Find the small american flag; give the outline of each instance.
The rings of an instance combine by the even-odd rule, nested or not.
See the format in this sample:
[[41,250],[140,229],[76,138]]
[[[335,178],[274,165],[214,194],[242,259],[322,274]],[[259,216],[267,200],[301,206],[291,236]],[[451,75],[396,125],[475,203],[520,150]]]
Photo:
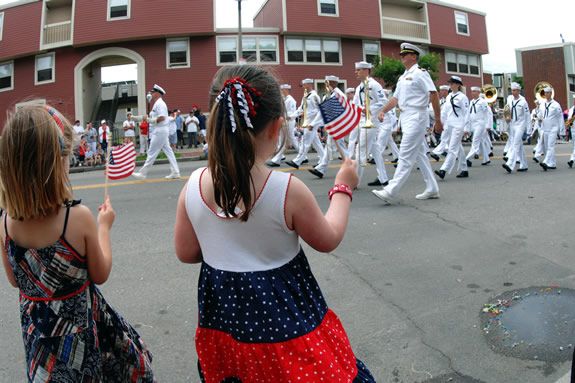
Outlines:
[[116,146],[111,149],[107,169],[108,178],[111,180],[116,180],[128,177],[132,174],[136,166],[135,162],[136,154],[135,148],[133,143],[129,143],[117,146]]
[[349,134],[359,123],[361,116],[361,110],[357,105],[349,103],[343,96],[338,93],[334,93],[333,95],[319,105],[320,111],[325,124],[324,127],[329,134],[335,139],[337,140],[342,138]]

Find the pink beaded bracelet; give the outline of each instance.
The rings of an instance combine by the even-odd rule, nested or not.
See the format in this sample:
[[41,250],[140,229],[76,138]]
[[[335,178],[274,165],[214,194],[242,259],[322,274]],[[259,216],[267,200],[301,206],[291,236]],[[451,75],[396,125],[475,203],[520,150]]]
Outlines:
[[331,200],[334,194],[337,193],[342,193],[347,194],[350,198],[351,201],[353,199],[352,194],[353,194],[351,189],[348,185],[344,184],[337,184],[332,187],[328,193],[328,198]]

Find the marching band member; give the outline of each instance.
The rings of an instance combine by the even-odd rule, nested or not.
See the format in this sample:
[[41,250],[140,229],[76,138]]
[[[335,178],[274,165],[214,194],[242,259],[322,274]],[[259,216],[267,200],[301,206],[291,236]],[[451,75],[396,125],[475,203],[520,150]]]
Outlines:
[[511,85],[512,95],[508,97],[507,106],[509,107],[511,120],[509,123],[509,136],[508,143],[510,144],[509,148],[506,148],[507,162],[501,166],[510,174],[515,167],[517,161],[520,161],[518,172],[527,171],[528,165],[525,156],[523,141],[523,135],[528,128],[530,121],[530,114],[528,104],[524,97],[520,95],[521,86],[514,81]]
[[[355,146],[357,143],[358,136],[359,130],[359,126],[352,130],[352,131],[349,136],[348,140],[348,144],[347,151],[350,155],[352,159],[355,158]],[[353,101],[355,94],[355,88],[346,88],[346,97],[348,101],[348,102],[353,103]]]
[[281,84],[280,88],[284,101],[286,113],[287,127],[287,134],[288,136],[285,143],[271,160],[266,163],[267,166],[274,167],[279,167],[284,154],[285,148],[289,142],[296,151],[299,151],[299,144],[296,135],[295,124],[295,120],[297,116],[297,105],[295,99],[290,95],[291,85],[287,84]]
[[[373,151],[375,162],[377,166],[377,178],[373,181],[368,183],[368,186],[388,186],[389,181],[384,164],[384,156],[386,147],[389,146],[396,159],[399,153],[397,146],[393,140],[392,136],[392,132],[397,123],[397,116],[394,108],[386,113],[384,120],[380,122]],[[384,103],[387,103],[389,91],[383,89],[384,99]]]
[[[486,162],[482,162],[483,166],[487,165],[491,162],[489,158],[493,155],[493,144],[492,139],[493,121],[493,110],[490,104],[488,102],[488,118],[489,122],[487,126],[487,131],[485,135],[483,144],[488,153],[488,161]],[[485,99],[485,94],[480,94],[480,98]]]
[[531,112],[531,120],[532,130],[531,134],[533,137],[537,131],[538,135],[537,142],[533,150],[533,159],[536,163],[540,163],[540,158],[544,152],[544,142],[543,133],[541,129],[541,121],[538,116],[539,116],[539,108],[541,107],[540,103],[538,99],[534,100],[535,108]]
[[455,177],[460,178],[466,178],[469,176],[465,154],[461,140],[463,136],[465,128],[469,121],[469,102],[467,96],[461,91],[463,83],[459,76],[452,76],[448,81],[452,92],[451,92],[444,106],[441,111],[441,116],[442,122],[451,127],[452,131],[448,146],[448,153],[445,161],[439,170],[434,171],[443,180],[445,175],[451,173],[457,160],[459,174]]
[[540,164],[544,171],[551,169],[556,169],[555,146],[559,130],[563,128],[564,124],[563,119],[563,113],[560,104],[552,98],[553,89],[547,85],[544,89],[544,91],[546,102],[541,105],[539,109],[538,116],[541,120],[541,127],[544,138],[544,144],[545,158]]
[[316,117],[319,112],[319,108],[320,98],[314,88],[314,83],[312,79],[307,78],[307,79],[302,80],[302,85],[306,93],[305,93],[300,106],[297,111],[297,114],[303,119],[302,126],[304,133],[299,148],[298,154],[294,160],[284,162],[288,165],[297,169],[306,159],[307,154],[312,145],[320,158],[323,157],[324,149],[318,136],[319,120],[316,120]]
[[489,163],[489,148],[485,142],[485,138],[487,135],[487,130],[492,121],[490,113],[490,109],[485,100],[480,97],[481,88],[475,86],[471,88],[473,99],[470,103],[469,110],[469,124],[470,128],[473,132],[472,146],[466,158],[467,166],[472,166],[471,158],[472,158],[476,155],[483,155],[483,164]]
[[397,195],[417,162],[426,184],[426,190],[415,197],[420,200],[439,198],[439,189],[426,153],[425,142],[425,132],[429,117],[427,110],[430,98],[435,112],[436,125],[434,131],[441,132],[442,126],[440,115],[439,99],[436,88],[428,72],[422,69],[416,64],[422,52],[420,48],[410,43],[402,43],[400,54],[402,63],[406,69],[403,75],[399,78],[394,95],[379,114],[380,119],[385,120],[386,113],[397,106],[401,109],[400,122],[403,133],[403,138],[400,148],[398,166],[394,176],[387,186],[380,190],[373,190],[373,194],[388,204],[394,203]]
[[[451,133],[451,129],[447,124],[442,127],[444,128],[439,137],[439,143],[430,154],[430,157],[438,161],[440,160],[440,155],[444,154],[447,150],[450,139]],[[449,94],[450,87],[447,85],[441,85],[439,88],[439,95],[440,99],[439,103],[442,110]]]
[[574,105],[569,109],[569,111],[567,123],[567,127],[571,129],[571,134],[572,140],[574,143],[574,149],[569,161],[568,160],[568,165],[571,169],[572,168],[575,161],[575,122],[574,124],[575,118],[575,93],[573,96]]
[[[360,83],[356,88],[354,99],[354,103],[363,109],[362,116],[359,124],[358,143],[355,147],[357,160],[360,165],[358,169],[359,183],[361,183],[364,168],[361,164],[367,164],[367,155],[373,150],[379,180],[381,184],[387,180],[387,176],[385,172],[383,156],[378,147],[374,147],[374,145],[381,121],[378,118],[378,113],[387,101],[384,95],[382,86],[370,76],[371,64],[364,61],[354,63],[356,76]],[[368,101],[369,105],[370,121],[366,120],[367,111],[366,105]],[[370,124],[374,127],[370,128],[364,128]],[[367,82],[367,90],[364,88]]]

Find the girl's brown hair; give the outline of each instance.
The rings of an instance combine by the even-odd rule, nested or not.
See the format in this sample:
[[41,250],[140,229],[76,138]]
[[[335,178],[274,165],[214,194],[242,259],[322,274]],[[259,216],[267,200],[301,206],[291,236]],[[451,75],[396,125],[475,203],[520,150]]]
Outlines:
[[[215,75],[210,91],[211,111],[208,123],[208,165],[213,180],[215,201],[227,217],[238,217],[243,221],[247,221],[252,208],[255,192],[251,172],[255,162],[255,139],[268,125],[271,121],[282,117],[284,108],[278,82],[270,73],[259,67],[251,65],[224,66]],[[244,211],[238,215],[236,208],[239,202],[243,203]]]
[[[73,137],[73,131],[69,122],[52,108],[44,106],[25,106],[9,113],[0,142],[0,204],[13,219],[26,220],[48,216],[58,211],[64,202],[72,198],[72,190],[69,181],[67,163]],[[55,114],[54,118],[50,113]]]

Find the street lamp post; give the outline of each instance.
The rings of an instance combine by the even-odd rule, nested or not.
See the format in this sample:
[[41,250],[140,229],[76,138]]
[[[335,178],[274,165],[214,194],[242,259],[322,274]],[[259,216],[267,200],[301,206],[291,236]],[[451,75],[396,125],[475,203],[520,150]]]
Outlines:
[[242,29],[241,10],[241,6],[242,0],[236,0],[238,3],[238,48],[239,54],[238,61],[241,65],[242,64],[244,63],[243,54],[242,33]]

